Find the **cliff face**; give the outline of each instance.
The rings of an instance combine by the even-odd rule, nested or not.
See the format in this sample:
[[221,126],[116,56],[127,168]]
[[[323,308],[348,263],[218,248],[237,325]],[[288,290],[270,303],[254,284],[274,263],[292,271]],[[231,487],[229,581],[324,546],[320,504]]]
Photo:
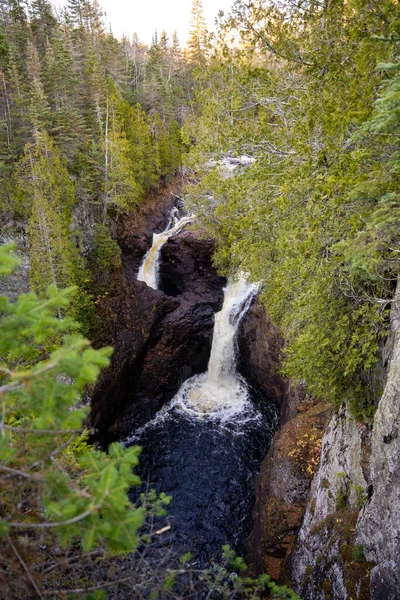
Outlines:
[[302,597],[314,600],[327,598],[344,599],[351,597],[364,599],[368,589],[368,566],[356,540],[356,524],[359,512],[367,497],[368,491],[368,466],[370,433],[366,427],[355,422],[344,408],[331,419],[323,437],[320,464],[312,484],[303,521],[297,537],[290,563],[290,574],[296,588]]
[[[210,263],[214,246],[211,240],[200,241],[188,230],[170,239],[161,252],[161,279],[173,286],[173,296],[149,287],[144,283],[137,281],[137,272],[144,255],[150,246],[153,232],[164,231],[175,199],[168,191],[158,197],[156,206],[146,204],[140,212],[124,221],[123,229],[119,233],[123,266],[119,284],[113,286],[113,292],[101,302],[99,311],[102,325],[97,342],[102,345],[109,344],[115,347],[111,367],[105,371],[92,394],[91,424],[97,431],[97,436],[106,443],[117,438],[121,439],[134,429],[152,418],[159,409],[173,397],[185,379],[206,369],[211,345],[215,311],[219,310],[222,304],[224,279],[218,276]],[[179,264],[186,277],[174,276],[175,267]]]
[[372,430],[365,425],[355,422],[344,408],[332,418],[323,438],[320,466],[312,484],[303,521],[299,530],[291,558],[289,572],[297,590],[307,600],[321,600],[331,598],[337,600],[353,599],[392,600],[400,598],[400,452],[400,314],[399,297],[400,289],[398,285],[391,316],[391,334],[385,353],[389,357],[386,385],[375,416]]
[[279,405],[282,413],[282,407],[289,404],[285,401],[286,393],[286,383],[279,373],[280,353],[283,345],[283,341],[277,328],[273,325],[260,304],[254,299],[248,311],[244,316],[238,329],[238,360],[237,369],[250,385],[264,398],[270,399]]
[[277,580],[291,584],[304,600],[345,600],[349,599],[400,600],[400,283],[392,306],[390,338],[383,352],[386,381],[372,427],[355,421],[344,406],[333,416],[328,406],[308,399],[302,387],[288,386],[291,393],[283,392],[281,415],[281,428],[275,436],[273,444],[262,465],[257,484],[257,503],[254,517],[254,528],[248,544],[251,562],[256,572],[268,571]]
[[254,516],[254,527],[247,544],[250,563],[255,573],[268,572],[274,579],[287,583],[291,583],[287,576],[287,561],[292,550],[297,532],[302,521],[310,489],[311,482],[318,465],[324,428],[331,414],[330,407],[326,404],[316,402],[308,398],[303,387],[288,385],[283,400],[281,411],[281,428],[275,435],[272,446],[262,464],[256,484],[257,501]]
[[366,558],[374,563],[371,573],[371,599],[376,600],[392,600],[400,598],[400,401],[400,281],[396,291],[396,300],[393,304],[391,316],[391,336],[388,343],[389,362],[386,386],[375,416],[371,445],[370,476],[370,497],[361,511],[357,525],[357,537],[363,548]]

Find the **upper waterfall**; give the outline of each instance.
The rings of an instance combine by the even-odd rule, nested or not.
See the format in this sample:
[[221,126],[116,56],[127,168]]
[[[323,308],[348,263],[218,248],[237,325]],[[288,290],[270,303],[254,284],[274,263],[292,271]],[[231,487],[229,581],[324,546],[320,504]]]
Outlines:
[[177,220],[175,214],[178,209],[174,209],[166,229],[162,232],[157,234],[153,232],[153,238],[151,247],[144,257],[143,261],[139,269],[137,279],[144,282],[150,287],[154,289],[158,289],[159,263],[159,257],[162,246],[167,242],[169,238],[179,232],[187,224],[193,220],[193,216],[186,216]]

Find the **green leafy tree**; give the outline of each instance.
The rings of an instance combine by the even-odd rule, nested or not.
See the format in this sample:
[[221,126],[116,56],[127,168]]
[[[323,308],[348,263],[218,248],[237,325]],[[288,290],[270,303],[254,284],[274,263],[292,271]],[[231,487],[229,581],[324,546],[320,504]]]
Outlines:
[[[185,139],[197,140],[187,162],[203,179],[193,197],[193,207],[204,229],[219,241],[215,262],[224,273],[244,271],[263,284],[262,301],[287,340],[283,365],[286,375],[306,382],[310,392],[338,403],[348,399],[355,415],[371,420],[377,390],[368,383],[385,333],[393,283],[397,276],[398,180],[394,165],[397,139],[394,45],[385,43],[399,28],[395,1],[312,4],[269,2],[235,2],[231,15],[222,20],[217,50],[208,70],[200,76],[197,103],[202,115],[185,128]],[[218,164],[212,169],[208,159],[230,154],[238,156],[249,153],[255,163],[227,178]],[[390,66],[386,74],[393,77],[379,99],[375,96],[381,82],[382,67],[375,69],[382,62]],[[391,118],[391,132],[378,129]],[[231,49],[232,36],[237,42]]]
[[[344,256],[347,262],[349,278],[355,286],[360,279],[374,281],[379,277],[382,282],[387,281],[386,287],[381,290],[382,304],[385,297],[389,298],[393,282],[400,267],[399,256],[400,199],[398,188],[400,169],[400,154],[398,150],[398,143],[400,136],[400,58],[395,56],[393,62],[380,63],[377,67],[378,72],[382,73],[383,77],[380,93],[374,104],[372,118],[366,122],[353,137],[359,148],[360,161],[369,171],[366,181],[358,186],[353,196],[361,200],[366,197],[374,196],[372,213],[364,220],[364,226],[355,236],[336,245],[336,251]],[[394,37],[385,41],[395,48],[399,41]]]

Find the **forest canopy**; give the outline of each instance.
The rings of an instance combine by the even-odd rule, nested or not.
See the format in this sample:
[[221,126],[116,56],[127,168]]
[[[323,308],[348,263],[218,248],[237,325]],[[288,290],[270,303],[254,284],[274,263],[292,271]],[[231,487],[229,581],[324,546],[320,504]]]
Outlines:
[[[287,343],[284,354],[284,374],[305,382],[313,395],[330,399],[337,404],[348,399],[355,415],[371,420],[380,390],[374,370],[388,328],[388,313],[399,269],[399,137],[400,77],[399,70],[400,14],[398,1],[333,0],[324,2],[237,0],[230,15],[221,16],[219,33],[209,65],[200,78],[196,100],[197,116],[186,125],[186,133],[196,140],[187,161],[199,175],[200,184],[191,191],[193,209],[200,215],[205,231],[219,241],[214,263],[226,274],[243,271],[262,284],[262,301],[275,323],[279,325]],[[244,154],[256,159],[253,165],[231,177],[224,177],[218,164],[210,169],[210,159],[228,155],[239,156]]]

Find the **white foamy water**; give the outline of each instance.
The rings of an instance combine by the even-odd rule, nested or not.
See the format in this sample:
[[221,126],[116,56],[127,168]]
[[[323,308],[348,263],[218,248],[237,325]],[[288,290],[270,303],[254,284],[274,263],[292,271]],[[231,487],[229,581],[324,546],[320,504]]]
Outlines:
[[249,283],[242,277],[235,281],[229,281],[227,286],[224,290],[224,299],[223,306],[220,312],[216,313],[211,352],[207,372],[200,375],[196,375],[186,380],[172,400],[158,412],[154,419],[138,430],[126,442],[131,443],[140,437],[141,433],[150,426],[164,421],[170,417],[174,412],[199,419],[214,420],[221,424],[230,422],[239,425],[252,421],[261,419],[261,415],[254,407],[250,399],[248,390],[245,380],[236,372],[236,343],[235,338],[241,319],[249,308],[251,301],[258,289],[258,285]]
[[172,401],[174,406],[195,416],[202,416],[215,417],[221,420],[227,420],[239,413],[244,413],[249,405],[249,396],[246,384],[236,371],[235,340],[236,333],[241,319],[249,307],[251,301],[258,288],[257,285],[249,283],[242,277],[235,281],[230,281],[224,291],[224,302],[221,311],[215,315],[215,321],[211,351],[207,373],[199,376],[195,376],[186,381]]
[[187,216],[177,220],[176,215],[176,209],[174,209],[171,215],[171,218],[165,231],[158,234],[154,233],[151,247],[144,257],[138,273],[137,279],[144,282],[150,287],[154,289],[158,289],[159,280],[159,259],[162,246],[167,242],[169,238],[182,230],[187,224],[193,220],[193,216]]

